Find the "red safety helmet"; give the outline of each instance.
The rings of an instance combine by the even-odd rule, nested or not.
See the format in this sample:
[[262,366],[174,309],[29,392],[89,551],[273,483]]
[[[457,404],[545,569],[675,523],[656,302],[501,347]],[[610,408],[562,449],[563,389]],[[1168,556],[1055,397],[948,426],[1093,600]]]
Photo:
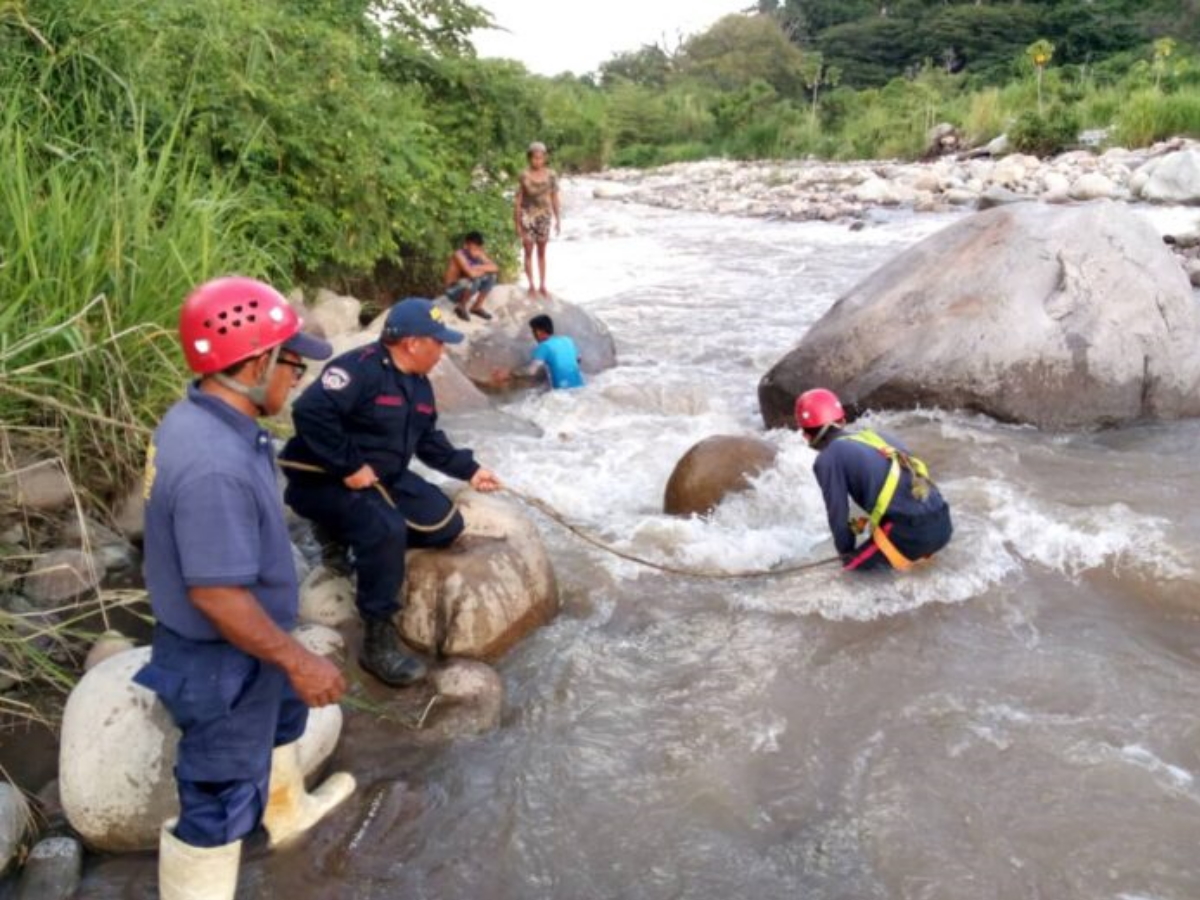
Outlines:
[[839,399],[832,391],[822,388],[815,388],[802,393],[797,399],[795,405],[795,419],[798,428],[805,430],[816,430],[845,419],[845,412]]
[[284,343],[301,331],[301,319],[283,296],[269,285],[248,277],[230,276],[211,280],[197,287],[184,301],[179,320],[179,334],[189,368],[201,375],[214,374]]

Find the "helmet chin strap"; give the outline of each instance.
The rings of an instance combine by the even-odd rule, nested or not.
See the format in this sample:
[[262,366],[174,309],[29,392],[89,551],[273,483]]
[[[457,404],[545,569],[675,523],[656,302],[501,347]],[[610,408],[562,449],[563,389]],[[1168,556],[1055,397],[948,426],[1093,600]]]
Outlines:
[[268,366],[256,384],[248,386],[224,373],[217,373],[213,375],[214,380],[230,390],[248,399],[258,410],[260,414],[266,414],[267,395],[269,383],[278,364],[278,358],[282,350],[282,345],[278,345],[270,351]]

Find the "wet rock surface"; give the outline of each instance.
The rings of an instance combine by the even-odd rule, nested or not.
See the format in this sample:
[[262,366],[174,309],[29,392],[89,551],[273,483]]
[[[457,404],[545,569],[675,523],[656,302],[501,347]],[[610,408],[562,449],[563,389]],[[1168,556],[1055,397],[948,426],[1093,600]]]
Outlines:
[[410,551],[404,603],[400,618],[401,635],[411,644],[427,652],[487,660],[498,657],[529,633],[552,619],[558,608],[558,592],[552,566],[537,528],[513,503],[499,498],[464,490],[457,500],[465,521],[464,533],[450,548]]
[[1022,203],[963,219],[899,255],[850,290],[805,335],[800,344],[769,371],[759,386],[760,405],[768,427],[788,425],[795,396],[813,386],[835,389],[846,403],[879,408],[942,407],[982,412],[1000,420],[1054,428],[1118,425],[1139,420],[1168,419],[1200,415],[1200,360],[1193,351],[1200,338],[1200,312],[1183,271],[1149,223],[1118,204],[1100,202],[1073,208]]
[[666,486],[664,498],[664,512],[673,515],[704,515],[712,511],[729,493],[747,490],[751,485],[749,479],[773,464],[777,451],[772,445],[758,438],[741,436],[719,435],[705,439],[689,449],[676,465]]

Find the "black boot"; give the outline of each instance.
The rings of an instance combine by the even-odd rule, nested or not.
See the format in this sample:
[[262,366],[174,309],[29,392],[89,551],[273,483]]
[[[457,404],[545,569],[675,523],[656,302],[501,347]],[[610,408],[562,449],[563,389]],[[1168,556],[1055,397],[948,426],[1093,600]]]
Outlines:
[[407,687],[425,679],[428,670],[423,662],[406,651],[400,641],[394,624],[389,620],[364,620],[365,632],[363,649],[359,658],[360,666],[384,683],[396,687]]

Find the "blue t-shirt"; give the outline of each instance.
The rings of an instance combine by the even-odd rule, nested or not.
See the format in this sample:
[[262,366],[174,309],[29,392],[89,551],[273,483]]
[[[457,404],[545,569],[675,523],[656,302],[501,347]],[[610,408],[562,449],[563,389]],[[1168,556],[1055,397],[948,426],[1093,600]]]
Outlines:
[[279,490],[270,435],[249,417],[192,384],[185,399],[172,406],[154,433],[146,460],[144,573],[154,615],[160,623],[186,638],[204,641],[222,639],[217,629],[188,599],[188,587],[244,587],[250,590],[271,620],[288,631],[295,625],[298,609],[298,588],[293,555]]
[[553,335],[536,345],[532,358],[545,364],[549,372],[552,387],[556,389],[582,387],[584,380],[579,367],[578,352],[576,346],[570,337],[563,335]]

